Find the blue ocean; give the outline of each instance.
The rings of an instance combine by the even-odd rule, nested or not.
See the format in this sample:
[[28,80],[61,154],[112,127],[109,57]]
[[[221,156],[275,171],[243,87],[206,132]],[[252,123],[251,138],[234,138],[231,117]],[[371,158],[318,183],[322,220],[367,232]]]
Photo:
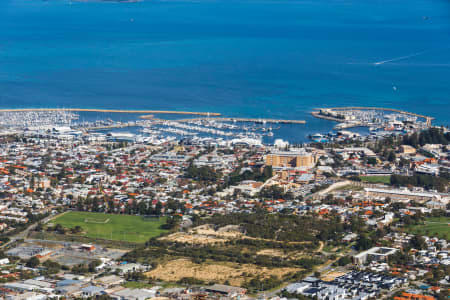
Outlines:
[[312,132],[327,130],[333,125],[326,121],[313,119],[308,112],[317,107],[350,106],[376,106],[403,109],[436,117],[435,124],[450,124],[450,1],[446,0],[172,0],[152,0],[136,2],[47,0],[0,0],[0,108],[48,107],[69,108],[157,109],[219,112],[227,116],[305,119],[309,123],[303,126]]

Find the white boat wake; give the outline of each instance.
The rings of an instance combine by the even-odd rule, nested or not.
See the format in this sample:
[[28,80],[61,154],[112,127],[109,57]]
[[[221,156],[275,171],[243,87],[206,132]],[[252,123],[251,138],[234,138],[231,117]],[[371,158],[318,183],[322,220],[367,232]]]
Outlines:
[[375,62],[374,61],[373,65],[381,65],[392,62],[403,60],[409,58],[415,57],[425,53],[427,51],[424,51],[420,52],[412,54],[405,56],[398,57],[386,60]]

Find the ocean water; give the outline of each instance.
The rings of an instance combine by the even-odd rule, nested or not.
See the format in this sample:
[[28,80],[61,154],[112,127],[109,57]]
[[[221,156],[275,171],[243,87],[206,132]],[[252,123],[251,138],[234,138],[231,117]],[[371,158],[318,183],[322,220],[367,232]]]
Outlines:
[[450,0],[196,0],[192,1],[158,0],[124,3],[109,1],[30,0],[0,0],[0,108],[43,107],[63,107],[182,110],[219,112],[228,116],[304,119],[309,122],[300,129],[287,130],[288,134],[304,137],[307,131],[328,131],[334,124],[312,118],[308,112],[317,107],[350,106],[377,106],[403,109],[436,117],[436,124],[450,124]]

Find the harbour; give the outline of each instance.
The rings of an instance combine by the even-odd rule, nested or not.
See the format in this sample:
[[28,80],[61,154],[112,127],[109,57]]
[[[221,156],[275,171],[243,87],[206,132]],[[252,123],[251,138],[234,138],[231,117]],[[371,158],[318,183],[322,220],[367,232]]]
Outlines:
[[[138,113],[147,114],[169,114],[192,115],[215,116],[220,116],[220,113],[210,112],[198,112],[180,111],[158,110],[129,110],[107,109],[83,108],[21,108],[17,109],[0,109],[0,112],[50,112],[54,111],[77,112],[87,112],[110,113],[125,113],[134,114]],[[145,118],[145,116],[142,117]]]
[[433,117],[393,108],[375,107],[333,107],[331,108],[320,108],[311,112],[311,115],[316,118],[321,119],[338,122],[333,128],[337,135],[332,133],[316,133],[309,136],[310,140],[317,142],[325,142],[339,140],[346,137],[359,138],[357,135],[344,129],[357,128],[369,128],[369,138],[376,138],[410,133],[430,128],[432,123]]
[[[434,119],[434,117],[424,115],[393,108],[375,107],[333,107],[329,108],[319,108],[310,113],[315,117],[333,121],[342,122],[343,120],[342,118],[338,117],[341,112],[348,111],[355,111],[359,110],[364,111],[370,110],[375,111],[380,111],[396,113],[408,116],[420,118],[424,119],[427,126],[429,127]],[[366,126],[365,123],[361,123],[356,126]],[[336,112],[336,116],[332,116],[332,112]],[[352,127],[350,126],[345,128]]]
[[[218,121],[231,122],[244,122],[265,123],[286,124],[306,124],[306,120],[289,120],[283,119],[251,118],[245,118],[223,117],[216,117],[214,118],[208,118],[209,119]],[[185,119],[177,120],[180,122],[185,122],[193,120],[204,120],[207,118],[195,118],[193,119]]]
[[[370,107],[341,107],[332,109],[328,108],[310,112],[315,118],[340,122],[325,131],[318,131],[314,119],[308,120],[313,125],[306,127],[307,121],[301,120],[270,118],[255,118],[222,116],[218,113],[207,113],[183,111],[171,111],[176,116],[170,117],[164,117],[164,112],[170,111],[154,110],[120,110],[98,109],[10,109],[0,110],[1,121],[0,126],[6,128],[5,132],[15,130],[22,130],[26,132],[37,132],[47,133],[57,131],[69,134],[73,132],[85,135],[97,133],[107,138],[156,142],[160,140],[184,140],[201,141],[206,140],[223,141],[237,139],[251,139],[260,143],[271,144],[277,140],[285,140],[293,143],[310,141],[323,143],[344,140],[348,138],[361,139],[366,137],[373,138],[406,133],[427,128],[432,117],[425,116],[394,109],[386,109]],[[179,114],[198,116],[191,118],[176,118]],[[291,138],[295,135],[296,139]]]

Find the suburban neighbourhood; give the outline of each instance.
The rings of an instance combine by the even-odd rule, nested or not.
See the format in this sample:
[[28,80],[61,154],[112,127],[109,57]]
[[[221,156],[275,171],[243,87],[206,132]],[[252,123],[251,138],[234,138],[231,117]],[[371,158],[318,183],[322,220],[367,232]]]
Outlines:
[[[411,128],[403,134],[361,136],[339,135],[330,140],[297,145],[278,139],[271,145],[250,137],[225,140],[216,138],[143,139],[131,134],[84,130],[80,127],[60,126],[39,126],[13,131],[3,130],[0,139],[0,292],[4,299],[321,299],[448,299],[450,280],[450,219],[449,215],[450,185],[450,131],[443,127]],[[200,124],[196,128],[210,128]]]

